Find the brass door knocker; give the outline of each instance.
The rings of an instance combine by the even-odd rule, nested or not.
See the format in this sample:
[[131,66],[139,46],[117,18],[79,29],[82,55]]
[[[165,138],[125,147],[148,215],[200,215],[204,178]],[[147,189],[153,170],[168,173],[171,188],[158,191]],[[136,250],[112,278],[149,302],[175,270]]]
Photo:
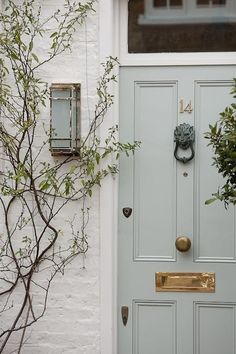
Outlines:
[[[174,155],[177,160],[182,162],[185,163],[193,159],[194,155],[195,155],[193,147],[193,145],[195,138],[194,127],[186,123],[183,123],[176,127],[176,128],[174,132],[174,141],[176,144],[174,152]],[[180,148],[184,150],[190,149],[192,154],[188,157],[182,157],[178,156],[178,148]]]

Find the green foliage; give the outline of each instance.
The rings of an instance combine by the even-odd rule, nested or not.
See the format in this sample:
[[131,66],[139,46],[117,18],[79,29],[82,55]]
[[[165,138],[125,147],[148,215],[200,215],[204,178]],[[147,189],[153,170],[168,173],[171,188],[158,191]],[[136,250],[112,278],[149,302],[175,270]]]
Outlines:
[[[218,122],[213,125],[209,126],[210,131],[206,133],[205,137],[209,140],[209,145],[212,146],[214,154],[213,161],[213,165],[215,165],[219,172],[224,178],[224,183],[221,187],[217,192],[213,194],[213,198],[209,199],[206,204],[219,200],[224,202],[226,207],[230,204],[236,205],[236,104],[232,103],[229,107],[226,107],[224,111],[220,114],[220,118]],[[236,79],[234,79],[234,86],[232,90],[233,97],[236,98]]]

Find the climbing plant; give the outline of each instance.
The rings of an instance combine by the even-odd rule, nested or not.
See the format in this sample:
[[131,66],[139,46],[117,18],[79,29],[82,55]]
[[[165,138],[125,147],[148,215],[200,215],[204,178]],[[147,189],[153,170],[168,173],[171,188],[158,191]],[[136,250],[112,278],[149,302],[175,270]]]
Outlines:
[[[230,204],[236,205],[236,103],[232,103],[230,106],[226,107],[224,111],[220,115],[220,119],[213,125],[209,125],[209,132],[207,132],[205,136],[209,141],[209,145],[212,146],[214,155],[213,160],[213,164],[217,169],[220,174],[224,177],[223,185],[216,192],[212,194],[212,198],[206,201],[206,204],[209,204],[217,200],[223,201],[226,208]],[[234,86],[232,90],[232,94],[234,99],[236,98],[236,79],[234,79]]]
[[[113,97],[109,92],[109,85],[116,80],[112,70],[118,59],[110,57],[103,65],[103,74],[98,81],[97,90],[97,101],[89,127],[83,136],[81,136],[78,156],[71,155],[63,157],[52,158],[49,153],[50,133],[47,125],[43,125],[45,110],[49,103],[49,92],[47,84],[40,76],[40,71],[56,58],[66,52],[70,52],[74,33],[79,30],[88,15],[94,11],[95,0],[82,3],[75,1],[65,0],[63,7],[50,14],[46,19],[42,14],[42,8],[36,0],[25,0],[18,4],[14,1],[9,0],[5,9],[0,15],[1,30],[0,35],[0,105],[1,109],[0,134],[1,149],[0,160],[0,195],[1,217],[0,250],[0,313],[1,317],[0,336],[0,353],[7,349],[11,338],[15,335],[14,340],[17,344],[16,352],[20,353],[25,340],[27,328],[33,325],[45,314],[49,290],[57,273],[63,273],[66,265],[79,255],[87,252],[89,246],[86,231],[86,227],[89,220],[89,210],[86,206],[85,200],[92,197],[94,189],[100,187],[103,180],[107,175],[118,173],[117,161],[121,153],[128,155],[134,152],[140,143],[122,143],[117,140],[117,125],[110,128],[104,141],[99,139],[98,129],[103,122],[107,112],[113,103]],[[81,211],[72,215],[69,221],[70,232],[64,233],[58,222],[67,208]],[[42,40],[50,45],[39,53],[37,43]],[[42,307],[36,306],[40,296]],[[115,162],[109,164],[110,159]]]

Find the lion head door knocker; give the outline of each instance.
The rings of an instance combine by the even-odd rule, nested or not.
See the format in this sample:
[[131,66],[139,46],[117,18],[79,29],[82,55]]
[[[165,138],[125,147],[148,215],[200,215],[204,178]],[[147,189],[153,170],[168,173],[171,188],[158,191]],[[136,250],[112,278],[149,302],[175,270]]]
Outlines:
[[[174,152],[174,155],[177,160],[182,162],[185,163],[193,159],[195,153],[194,152],[193,145],[195,138],[194,127],[186,123],[183,123],[176,127],[175,131],[174,132],[174,141],[176,144]],[[184,150],[190,149],[192,154],[188,157],[180,157],[178,154],[178,149],[180,148]]]

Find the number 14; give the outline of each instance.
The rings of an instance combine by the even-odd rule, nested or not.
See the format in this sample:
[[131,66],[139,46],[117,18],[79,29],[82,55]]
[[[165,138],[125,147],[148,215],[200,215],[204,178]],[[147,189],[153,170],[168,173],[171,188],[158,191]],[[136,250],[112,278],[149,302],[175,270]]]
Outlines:
[[185,107],[184,105],[184,101],[182,98],[180,101],[180,111],[178,112],[183,113],[185,112],[192,113],[193,110],[191,100],[189,102]]

